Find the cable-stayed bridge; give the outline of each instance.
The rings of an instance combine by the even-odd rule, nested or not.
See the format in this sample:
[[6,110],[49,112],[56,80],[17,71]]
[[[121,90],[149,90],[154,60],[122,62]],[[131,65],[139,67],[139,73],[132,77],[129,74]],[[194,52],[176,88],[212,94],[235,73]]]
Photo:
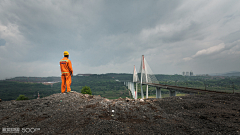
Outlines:
[[[156,87],[156,98],[161,98],[161,89],[168,89],[169,91],[170,96],[176,96],[176,92],[182,92],[191,94],[200,93],[220,93],[224,94],[227,92],[212,91],[200,89],[185,87],[174,86],[168,85],[159,84],[159,82],[156,78],[146,60],[144,56],[145,55],[142,55],[140,68],[139,73],[137,71],[135,66],[134,65],[133,76],[133,81],[129,82],[124,82],[124,83],[128,88],[131,91],[133,98],[137,99],[137,89],[138,84],[140,84],[141,90],[141,97],[143,100],[144,96],[143,89],[142,85],[146,85],[146,98],[148,98],[148,86],[151,86]],[[140,79],[138,78],[138,74],[140,74]]]

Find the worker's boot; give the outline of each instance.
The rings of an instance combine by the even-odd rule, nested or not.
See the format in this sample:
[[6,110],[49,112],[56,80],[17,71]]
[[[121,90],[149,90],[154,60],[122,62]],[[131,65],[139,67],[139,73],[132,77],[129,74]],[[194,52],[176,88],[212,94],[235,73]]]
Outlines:
[[66,94],[66,92],[62,93],[61,91],[61,94]]

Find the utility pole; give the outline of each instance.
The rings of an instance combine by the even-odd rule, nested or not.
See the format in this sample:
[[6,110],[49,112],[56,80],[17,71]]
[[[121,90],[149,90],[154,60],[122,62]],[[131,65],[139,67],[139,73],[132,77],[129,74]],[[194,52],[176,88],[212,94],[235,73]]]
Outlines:
[[206,81],[204,81],[205,89],[206,91]]
[[40,95],[38,91],[38,98],[36,99],[40,99]]
[[233,88],[233,95],[235,93],[234,90],[234,82],[232,82]]

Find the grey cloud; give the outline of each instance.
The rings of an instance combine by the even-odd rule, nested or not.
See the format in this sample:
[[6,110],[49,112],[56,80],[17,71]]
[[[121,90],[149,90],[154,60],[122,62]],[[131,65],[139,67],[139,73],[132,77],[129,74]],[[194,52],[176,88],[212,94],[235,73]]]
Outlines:
[[[0,1],[0,38],[5,40],[5,44],[0,42],[1,49],[0,58],[4,58],[18,65],[18,61],[30,65],[26,71],[27,74],[34,74],[27,71],[44,72],[48,75],[46,71],[31,65],[41,63],[52,63],[48,68],[54,71],[63,55],[63,51],[67,50],[74,65],[78,65],[76,70],[81,69],[89,72],[100,73],[104,71],[114,71],[115,68],[124,72],[132,71],[132,69],[127,69],[128,66],[135,65],[140,65],[140,59],[141,55],[145,55],[148,62],[157,73],[181,73],[184,68],[195,68],[200,72],[205,72],[198,67],[204,67],[202,61],[206,60],[206,63],[210,63],[213,59],[218,60],[222,57],[229,58],[228,54],[233,53],[232,48],[238,49],[238,45],[239,34],[238,27],[234,25],[239,18],[240,13],[238,8],[239,4],[237,1],[229,2],[220,1],[216,3],[207,1],[195,1],[187,0],[179,1],[171,0],[147,1],[143,0],[137,1],[113,1],[109,0],[97,1],[79,1],[73,0],[67,1],[63,0],[41,1]],[[208,49],[223,42],[226,46],[220,51],[210,55],[202,55],[194,62],[194,66],[187,62],[182,61],[183,58],[194,56],[199,50]],[[6,27],[11,33],[2,32]],[[239,60],[235,59],[234,63],[239,63]],[[235,51],[234,56],[240,55]],[[223,56],[217,56],[220,52]],[[217,62],[213,67],[217,68]],[[105,67],[112,68],[102,70]],[[1,67],[4,71],[6,67]],[[17,70],[12,67],[11,70]]]
[[198,30],[202,28],[201,24],[199,24],[195,22],[192,21],[189,26],[184,29],[180,31],[176,31],[175,33],[171,33],[171,35],[162,36],[162,41],[166,43],[172,42],[176,42],[192,38],[192,39],[197,40],[201,40],[205,38],[205,36],[201,34]]
[[233,32],[229,34],[222,38],[223,41],[227,43],[231,43],[236,41],[239,40],[240,40],[240,30]]
[[176,1],[166,1],[162,0],[160,1],[137,1],[139,2],[133,1],[126,2],[118,1],[105,1],[102,12],[100,14],[104,15],[99,24],[100,25],[107,30],[107,34],[118,34],[127,31],[134,34],[139,33],[142,29],[143,28],[148,28],[155,27],[158,23],[166,21],[168,17],[174,10],[178,5],[180,3]]
[[[42,55],[40,52],[46,52],[45,55],[50,57],[52,53],[61,52],[67,48],[71,48],[75,50],[79,50],[80,53],[88,52],[89,58],[86,62],[91,62],[92,58],[94,63],[88,63],[91,65],[99,65],[106,64],[112,60],[103,53],[99,53],[97,59],[103,57],[97,61],[102,61],[102,63],[94,62],[96,58],[94,51],[86,51],[93,46],[93,49],[103,50],[105,52],[108,50],[107,54],[117,54],[117,52],[124,52],[124,56],[128,56],[128,51],[123,51],[133,48],[124,45],[125,49],[119,49],[118,51],[114,51],[114,49],[105,49],[102,45],[96,42],[99,41],[105,36],[114,35],[119,35],[119,37],[122,41],[119,40],[113,43],[109,46],[127,44],[134,41],[124,39],[126,38],[120,34],[127,30],[130,36],[134,39],[133,35],[138,33],[145,27],[154,27],[162,18],[167,19],[169,14],[176,8],[179,3],[174,1],[167,2],[165,1],[158,1],[148,2],[144,1],[127,3],[123,2],[104,1],[100,6],[100,7],[97,11],[91,10],[92,13],[83,14],[84,10],[79,10],[76,8],[72,11],[63,9],[77,5],[84,7],[80,4],[86,4],[86,2],[72,2],[75,4],[65,2],[66,5],[61,5],[53,2],[49,2],[46,4],[43,2],[32,2],[28,3],[21,1],[17,2],[12,2],[11,4],[14,8],[6,9],[13,14],[13,18],[9,18],[9,22],[16,20],[19,26],[19,29],[30,42],[36,46],[30,51],[35,53],[31,57],[27,57],[28,61],[44,60],[44,57],[38,57]],[[123,59],[123,56],[119,55],[114,55],[119,59]],[[136,42],[131,45],[139,46],[140,42]],[[82,36],[79,40],[77,35]]]
[[6,43],[7,42],[3,39],[0,39],[0,46],[4,46]]

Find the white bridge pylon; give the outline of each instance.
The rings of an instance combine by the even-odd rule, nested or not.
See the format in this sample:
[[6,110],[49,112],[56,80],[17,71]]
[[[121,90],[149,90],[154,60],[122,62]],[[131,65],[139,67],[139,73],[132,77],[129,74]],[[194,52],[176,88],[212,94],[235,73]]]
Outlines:
[[[153,73],[151,69],[146,61],[146,58],[145,60],[144,55],[142,55],[140,68],[139,73],[141,74],[141,78],[139,82],[138,74],[136,70],[135,66],[134,64],[133,77],[133,82],[128,82],[126,85],[131,92],[133,96],[133,98],[137,99],[137,89],[138,83],[140,83],[141,89],[141,98],[144,99],[144,96],[142,84],[145,83],[143,84],[152,83],[158,83],[158,81]],[[146,98],[148,98],[148,85],[146,85]],[[135,91],[134,86],[136,86],[136,90]],[[136,85],[133,84],[136,83]]]
[[[135,66],[134,64],[133,78],[133,86],[134,96],[135,94],[134,98],[137,99],[137,82],[139,81],[138,74],[136,70]],[[136,92],[134,89],[134,81],[136,84]]]
[[[124,83],[128,88],[131,92],[133,98],[136,99],[137,99],[137,82],[139,82],[139,81],[138,77],[137,72],[134,64],[133,78],[133,82],[124,82]],[[136,92],[134,86],[134,82],[136,82]]]
[[128,88],[131,92],[133,98],[136,99],[137,99],[137,93],[135,93],[134,87],[134,83],[132,82],[124,82],[124,83]]

